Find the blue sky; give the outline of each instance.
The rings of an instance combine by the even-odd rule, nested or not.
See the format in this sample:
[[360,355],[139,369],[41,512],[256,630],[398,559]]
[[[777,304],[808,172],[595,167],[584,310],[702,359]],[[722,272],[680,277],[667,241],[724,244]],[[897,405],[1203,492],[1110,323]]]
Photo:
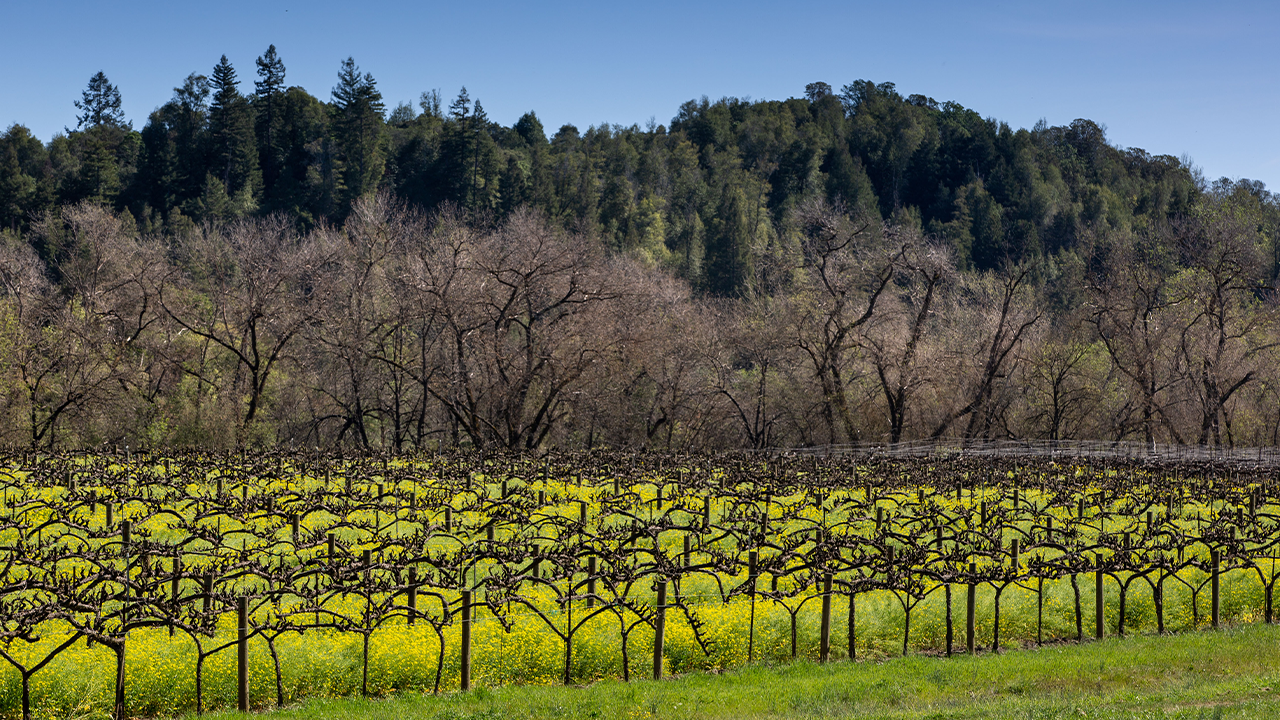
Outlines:
[[225,53],[251,93],[255,59],[273,42],[287,67],[287,80],[328,101],[342,59],[350,56],[376,79],[390,108],[437,87],[447,104],[464,84],[494,120],[509,125],[528,109],[536,111],[550,133],[561,125],[668,123],[682,102],[705,95],[777,99],[800,95],[806,83],[822,80],[836,88],[858,79],[895,82],[900,92],[951,100],[1018,127],[1088,118],[1106,126],[1112,143],[1193,159],[1207,177],[1252,178],[1280,191],[1280,138],[1273,121],[1280,112],[1280,77],[1274,69],[1280,32],[1280,7],[1272,3],[1138,2],[738,2],[562,3],[546,6],[523,2],[415,3],[231,0],[222,3],[136,2],[127,4],[75,2],[14,3],[6,9],[0,55],[0,127],[21,122],[45,140],[76,121],[74,103],[94,72],[102,69],[123,93],[125,113],[139,129],[191,71],[207,74]]

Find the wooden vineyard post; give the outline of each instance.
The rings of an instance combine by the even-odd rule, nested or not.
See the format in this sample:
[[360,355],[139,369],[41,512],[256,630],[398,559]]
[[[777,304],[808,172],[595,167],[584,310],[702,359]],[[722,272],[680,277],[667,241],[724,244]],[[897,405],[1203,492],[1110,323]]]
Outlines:
[[1273,609],[1273,586],[1275,575],[1274,567],[1275,563],[1274,557],[1272,557],[1272,568],[1270,576],[1271,580],[1267,582],[1264,588],[1264,622],[1269,625],[1273,623],[1274,616]]
[[847,631],[848,657],[850,661],[856,660],[856,594],[851,585],[849,593],[849,597],[847,623]]
[[655,633],[653,651],[653,677],[656,681],[662,678],[662,671],[665,635],[665,619],[667,583],[664,579],[657,583],[657,600],[654,627]]
[[1157,628],[1157,633],[1161,635],[1165,634],[1163,599],[1163,591],[1164,569],[1165,559],[1163,553],[1159,553],[1157,558],[1156,581],[1152,587],[1153,593],[1153,603],[1156,612]]
[[1043,593],[1044,577],[1039,577],[1037,587],[1037,637],[1036,642],[1037,646],[1043,645]]
[[830,646],[831,608],[832,573],[824,573],[820,639],[820,662],[825,663],[829,662]]
[[411,626],[415,624],[417,612],[417,574],[416,567],[408,567],[408,577],[407,604],[409,609],[407,621],[407,624]]
[[[971,577],[967,590],[966,621],[966,645],[967,653],[971,655],[975,653],[975,616],[976,594],[977,582]],[[976,563],[971,562],[969,565],[969,573],[972,577],[976,572]]]
[[206,616],[211,612],[212,602],[212,596],[214,581],[214,575],[211,573],[204,573],[203,579],[202,612]]
[[1216,549],[1211,552],[1211,618],[1212,628],[1216,630],[1219,629],[1220,617],[1220,575],[1221,551]]
[[753,550],[749,552],[749,583],[750,605],[749,637],[748,652],[748,663],[753,662],[754,656],[754,635],[755,613],[756,586],[758,561],[758,551]]
[[[176,556],[172,559],[171,568],[171,600],[176,611],[178,605],[180,594],[180,585],[181,563],[180,556]],[[174,625],[171,621],[168,625],[168,633],[170,637],[174,637]]]
[[470,690],[471,656],[471,603],[472,593],[468,591],[462,591],[461,647],[460,668],[460,684],[462,692]]
[[586,602],[587,609],[593,608],[595,604],[597,564],[597,558],[593,555],[588,558],[588,579],[587,586],[588,596]]
[[946,657],[952,657],[953,653],[953,649],[954,631],[952,617],[952,588],[950,583],[944,584],[945,602],[945,647]]
[[1095,573],[1095,635],[1097,640],[1103,639],[1104,635],[1104,573],[1102,567],[1102,558],[1100,554],[1095,557],[1096,566]]
[[237,692],[238,708],[240,712],[247,712],[249,708],[248,695],[248,601],[246,597],[241,596],[237,598],[238,633],[237,638]]

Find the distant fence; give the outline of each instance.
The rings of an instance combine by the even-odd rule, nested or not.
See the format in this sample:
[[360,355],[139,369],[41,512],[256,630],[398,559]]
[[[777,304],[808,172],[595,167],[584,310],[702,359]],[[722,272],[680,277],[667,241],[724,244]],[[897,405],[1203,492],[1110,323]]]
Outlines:
[[788,451],[801,455],[821,456],[868,455],[887,457],[954,457],[958,456],[1051,459],[1056,457],[1106,459],[1162,463],[1193,462],[1257,468],[1280,468],[1280,447],[1243,448],[1205,445],[1185,445],[1132,442],[1021,440],[967,441],[951,439],[934,441],[922,440],[893,443],[876,442],[845,444],[792,449]]

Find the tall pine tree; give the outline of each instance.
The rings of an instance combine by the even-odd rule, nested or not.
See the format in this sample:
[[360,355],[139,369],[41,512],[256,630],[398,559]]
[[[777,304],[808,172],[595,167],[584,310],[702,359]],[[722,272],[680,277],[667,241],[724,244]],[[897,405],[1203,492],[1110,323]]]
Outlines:
[[285,67],[273,44],[256,61],[258,79],[255,83],[256,129],[259,163],[263,180],[263,196],[269,205],[278,199],[277,185],[283,171],[284,156],[282,135]]
[[77,116],[78,128],[108,126],[124,129],[129,127],[122,110],[122,99],[118,90],[108,79],[103,72],[99,71],[91,77],[88,87],[82,94],[82,99],[73,103],[83,114]]
[[466,208],[471,208],[473,185],[471,181],[475,140],[471,122],[472,104],[465,85],[450,106],[441,155],[441,167],[442,183],[448,190],[448,198]]
[[334,120],[332,129],[342,165],[342,180],[345,191],[339,195],[342,201],[339,211],[344,212],[351,201],[376,190],[384,172],[386,155],[384,126],[385,108],[382,97],[371,74],[361,75],[353,59],[349,57],[342,63],[338,85],[334,87],[332,95]]
[[253,112],[248,99],[239,92],[236,72],[224,54],[213,71],[211,86],[212,102],[210,106],[211,172],[222,182],[228,196],[232,198],[238,215],[253,209],[261,181],[254,129]]

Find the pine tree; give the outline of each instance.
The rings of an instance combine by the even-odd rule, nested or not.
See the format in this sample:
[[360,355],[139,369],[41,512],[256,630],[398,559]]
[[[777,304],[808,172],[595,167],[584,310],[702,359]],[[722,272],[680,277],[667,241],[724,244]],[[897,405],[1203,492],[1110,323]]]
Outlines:
[[517,208],[527,203],[529,199],[528,182],[516,156],[514,154],[507,157],[507,164],[500,181],[500,210],[504,216],[509,215]]
[[721,200],[709,229],[706,245],[706,288],[712,294],[725,297],[741,295],[746,289],[748,280],[751,274],[749,257],[750,231],[745,209],[746,202],[741,188],[731,183],[723,188]]
[[48,187],[42,188],[41,171],[48,160],[48,153],[43,144],[25,126],[14,124],[0,136],[0,230],[9,229],[16,233],[20,232],[34,215],[41,203],[42,189],[48,192]]
[[224,54],[213,71],[211,87],[213,93],[210,108],[210,132],[213,153],[211,169],[222,182],[228,195],[236,195],[247,190],[250,195],[256,194],[260,179],[252,110],[247,99],[239,92],[236,72]]
[[283,159],[281,131],[285,73],[285,67],[272,43],[263,55],[256,59],[257,73],[260,79],[255,82],[256,129],[260,168],[263,176],[264,196],[270,200],[277,199],[276,185],[283,171],[282,167]]
[[449,198],[465,207],[471,207],[473,186],[471,182],[473,163],[471,159],[474,151],[474,137],[471,120],[472,104],[465,85],[449,107],[449,115],[441,155],[441,163],[444,186],[448,188]]
[[491,180],[497,171],[492,162],[494,149],[492,139],[488,134],[489,119],[478,98],[474,104],[470,122],[473,139],[472,168],[470,184],[470,193],[473,199],[472,206],[485,208],[489,207],[494,197]]
[[77,128],[107,126],[125,129],[129,127],[121,108],[122,100],[118,89],[110,82],[103,72],[99,71],[91,77],[88,87],[83,91],[81,100],[74,103],[75,107],[84,113],[77,116]]
[[114,202],[121,188],[119,169],[114,150],[102,136],[101,132],[86,133],[87,139],[80,170],[80,196],[95,201],[110,204]]
[[343,62],[339,75],[339,83],[333,90],[334,133],[343,166],[343,179],[346,190],[343,198],[344,206],[351,201],[376,189],[384,171],[385,165],[384,128],[385,105],[371,73],[362,74],[350,56]]

